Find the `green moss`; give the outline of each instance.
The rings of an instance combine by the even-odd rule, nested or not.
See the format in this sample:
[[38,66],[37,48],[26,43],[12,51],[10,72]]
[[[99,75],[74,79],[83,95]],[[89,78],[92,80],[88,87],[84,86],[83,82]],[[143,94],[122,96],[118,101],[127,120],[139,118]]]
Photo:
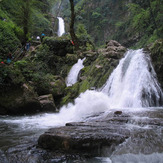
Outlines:
[[65,89],[65,93],[67,95],[65,95],[63,99],[62,97],[61,104],[61,105],[65,105],[69,103],[69,102],[73,102],[75,98],[79,95],[79,83],[75,83],[77,84],[72,85],[74,86],[68,87]]
[[86,91],[86,90],[90,88],[90,83],[87,79],[85,80],[80,84],[79,93],[79,94]]

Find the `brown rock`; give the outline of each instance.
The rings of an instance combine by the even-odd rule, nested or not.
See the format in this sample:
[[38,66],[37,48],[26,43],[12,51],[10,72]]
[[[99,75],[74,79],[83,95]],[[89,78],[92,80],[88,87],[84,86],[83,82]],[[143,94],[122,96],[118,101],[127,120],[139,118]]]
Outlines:
[[52,94],[48,94],[48,95],[39,96],[38,99],[40,103],[42,110],[43,111],[56,111],[56,107],[54,102]]

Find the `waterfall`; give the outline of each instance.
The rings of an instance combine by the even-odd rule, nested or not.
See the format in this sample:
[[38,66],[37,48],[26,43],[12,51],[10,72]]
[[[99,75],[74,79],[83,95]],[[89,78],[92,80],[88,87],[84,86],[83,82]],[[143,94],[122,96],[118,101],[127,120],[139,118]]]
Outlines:
[[[109,111],[118,109],[123,110],[132,110],[133,112],[138,109],[142,111],[145,107],[154,106],[160,106],[163,102],[163,94],[161,89],[157,81],[156,74],[151,64],[149,56],[146,53],[145,55],[141,49],[139,50],[129,50],[121,60],[117,68],[113,71],[111,75],[100,91],[94,90],[87,90],[86,92],[82,93],[75,99],[73,104],[69,103],[67,106],[63,106],[58,114],[46,114],[41,116],[34,116],[31,118],[26,117],[22,120],[10,120],[7,122],[14,123],[19,123],[25,126],[46,127],[44,128],[48,127],[64,125],[66,122],[79,121],[83,121],[88,117],[95,114],[100,116],[102,111],[106,116]],[[77,63],[73,66],[69,74],[67,81],[67,85],[71,85],[77,81],[77,77],[79,72],[83,67],[83,63],[84,59],[79,59]]]
[[65,32],[65,27],[63,18],[59,17],[57,17],[59,21],[58,28],[58,37],[61,37]]
[[67,78],[66,83],[67,86],[71,86],[77,82],[78,76],[78,75],[80,71],[84,66],[83,63],[85,59],[85,58],[81,59],[78,59],[78,62],[72,66],[72,67],[69,73]]
[[124,58],[122,59],[117,67],[113,72],[102,89],[102,92],[106,93],[109,97],[111,102],[112,107],[145,107],[156,106],[160,106],[163,100],[163,94],[161,89],[157,81],[156,74],[154,70],[150,61],[150,57],[146,54],[145,53],[144,54],[142,49],[138,49],[140,50],[130,50],[126,53]]

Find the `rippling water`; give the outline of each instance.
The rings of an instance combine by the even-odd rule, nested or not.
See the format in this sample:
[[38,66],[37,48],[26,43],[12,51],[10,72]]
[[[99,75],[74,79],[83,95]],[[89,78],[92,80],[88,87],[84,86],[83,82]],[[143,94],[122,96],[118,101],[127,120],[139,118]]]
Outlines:
[[[124,143],[120,144],[111,154],[108,148],[104,153],[105,157],[100,157],[89,159],[84,160],[84,162],[107,163],[155,163],[163,163],[163,128],[162,124],[163,116],[163,108],[138,108],[129,112],[128,109],[118,109],[132,116],[129,122],[123,126],[131,131],[131,137],[127,139]],[[55,117],[58,117],[58,114],[46,114],[39,114],[31,116],[1,116],[0,119],[0,163],[10,163],[12,159],[16,162],[24,162],[31,163],[32,160],[33,163],[42,162],[47,162],[43,158],[38,155],[38,150],[33,157],[31,153],[32,147],[37,145],[37,140],[40,134],[44,133],[49,127],[62,126],[67,122],[62,119],[60,123],[57,123],[60,121]],[[112,113],[116,110],[112,109],[112,110],[102,113],[98,115],[94,116],[85,117],[85,121],[90,121],[103,118],[104,120],[106,116],[112,116]],[[50,163],[57,162],[54,158],[53,160],[49,160]],[[28,159],[24,160],[22,159],[26,156]],[[62,162],[67,160],[62,161],[59,158],[58,161]],[[82,162],[79,158],[78,162]],[[73,163],[73,160],[68,160]],[[54,123],[56,119],[56,124]]]

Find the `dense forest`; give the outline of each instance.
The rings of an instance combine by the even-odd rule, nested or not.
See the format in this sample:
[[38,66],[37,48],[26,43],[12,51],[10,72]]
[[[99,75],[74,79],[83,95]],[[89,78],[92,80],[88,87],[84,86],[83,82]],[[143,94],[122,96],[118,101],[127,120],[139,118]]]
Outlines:
[[[152,42],[159,38],[162,38],[162,21],[163,23],[162,16],[162,8],[163,8],[161,0],[148,0],[144,1],[140,0],[123,0],[125,1],[117,0],[93,0],[89,1],[83,0],[74,1],[75,5],[76,17],[76,30],[80,34],[82,30],[84,34],[84,29],[86,29],[86,32],[91,36],[93,41],[99,46],[104,44],[106,40],[112,39],[116,40],[128,47],[135,47],[139,48]],[[69,17],[67,17],[70,13],[69,5],[67,1],[63,1],[63,8],[61,8],[61,14],[66,18],[64,19],[69,20]],[[87,39],[88,35],[84,37]]]
[[[75,22],[75,30],[79,38],[85,40],[91,39],[97,46],[104,45],[106,40],[112,39],[116,40],[128,47],[139,47],[139,48],[152,42],[159,38],[162,38],[162,16],[163,5],[161,0],[148,0],[144,1],[140,0],[123,0],[125,1],[117,0],[93,0],[89,1],[83,0],[74,0],[76,17]],[[66,33],[69,33],[70,13],[70,5],[68,0],[29,0],[25,1],[21,0],[2,0],[0,3],[0,31],[0,42],[1,46],[0,52],[1,58],[5,53],[9,51],[13,51],[20,43],[22,44],[32,37],[35,37],[43,32],[47,35],[52,36],[57,30],[57,22],[55,18],[58,16],[62,16],[65,20],[66,24]]]

